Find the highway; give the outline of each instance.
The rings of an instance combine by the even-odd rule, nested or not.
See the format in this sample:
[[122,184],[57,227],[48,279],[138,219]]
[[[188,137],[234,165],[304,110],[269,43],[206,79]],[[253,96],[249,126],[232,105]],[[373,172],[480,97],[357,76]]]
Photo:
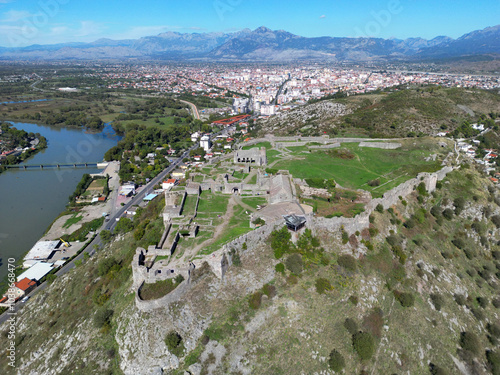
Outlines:
[[[175,169],[178,165],[182,163],[182,160],[188,156],[189,152],[199,147],[198,143],[195,143],[170,165],[154,178],[146,184],[142,190],[116,212],[110,215],[109,221],[105,221],[100,230],[109,230],[112,232],[116,225],[118,220],[131,206],[137,205],[142,201],[145,196],[153,191],[155,185],[163,181],[168,174]],[[85,248],[79,255],[65,265],[55,273],[57,277],[63,276],[75,267],[75,261],[83,259],[85,253],[89,253],[90,256],[94,255],[96,250],[101,248],[103,244],[100,235],[96,235],[92,241]],[[45,282],[38,286],[30,293],[27,295],[31,298],[39,292],[45,290],[49,283]],[[5,311],[0,317],[0,325],[4,323],[13,313],[12,311]],[[17,313],[25,304],[19,301],[14,304],[14,311]],[[212,135],[217,135],[218,133]]]

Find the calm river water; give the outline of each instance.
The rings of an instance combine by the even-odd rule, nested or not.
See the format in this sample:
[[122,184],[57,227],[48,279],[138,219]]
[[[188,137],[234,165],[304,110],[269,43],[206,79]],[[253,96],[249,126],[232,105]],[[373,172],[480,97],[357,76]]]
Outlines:
[[[18,260],[35,244],[55,218],[64,210],[70,196],[74,191],[84,173],[98,173],[99,169],[89,168],[67,169],[42,169],[20,170],[12,169],[0,174],[0,281],[7,273],[7,258],[14,258]],[[115,134],[110,125],[106,126],[102,133],[90,134],[83,129],[65,128],[24,123],[12,123],[16,128],[31,132],[38,133],[47,138],[48,147],[23,163],[28,165],[37,164],[45,164],[95,162],[103,161],[104,152],[116,145],[120,138]]]

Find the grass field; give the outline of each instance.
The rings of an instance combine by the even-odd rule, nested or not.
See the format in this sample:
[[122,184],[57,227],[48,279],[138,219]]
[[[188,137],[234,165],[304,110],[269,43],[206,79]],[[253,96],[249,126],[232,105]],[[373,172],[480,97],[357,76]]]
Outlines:
[[269,164],[280,158],[281,154],[282,153],[276,150],[269,150],[266,152],[267,156],[268,164]]
[[196,195],[188,195],[186,198],[184,205],[183,211],[183,215],[186,216],[193,215],[194,213],[197,197]]
[[224,244],[250,231],[251,230],[249,220],[249,216],[245,213],[246,209],[240,206],[234,206],[234,214],[229,221],[227,226],[221,234],[216,238],[214,242],[207,247],[201,250],[199,254],[209,254],[217,250]]
[[217,213],[220,214],[225,214],[228,204],[229,196],[218,195],[206,192],[202,192],[200,201],[198,209],[199,212],[209,214]]
[[266,198],[258,197],[252,197],[248,198],[242,198],[242,201],[246,204],[254,208],[257,208],[258,205],[265,205],[267,204],[267,200]]
[[272,146],[270,142],[262,142],[254,145],[250,145],[242,147],[243,150],[248,150],[254,148],[258,148],[265,147],[267,151],[268,150],[272,148]]
[[83,217],[82,215],[78,216],[80,214],[76,213],[66,220],[65,225],[64,223],[63,228],[68,228],[72,225],[76,224],[83,219]]
[[[331,151],[321,151],[306,153],[298,152],[296,155],[299,160],[284,160],[275,164],[273,168],[289,170],[292,175],[297,178],[333,178],[339,184],[347,188],[369,190],[375,196],[380,196],[385,192],[407,180],[415,177],[420,172],[431,172],[439,170],[441,166],[439,161],[427,162],[424,158],[432,154],[431,147],[422,149],[415,147],[405,147],[395,150],[386,150],[370,148],[361,148],[356,144],[343,144],[343,149],[347,149],[355,156],[351,159],[344,159],[332,156]],[[371,188],[367,183],[378,178],[381,185]]]

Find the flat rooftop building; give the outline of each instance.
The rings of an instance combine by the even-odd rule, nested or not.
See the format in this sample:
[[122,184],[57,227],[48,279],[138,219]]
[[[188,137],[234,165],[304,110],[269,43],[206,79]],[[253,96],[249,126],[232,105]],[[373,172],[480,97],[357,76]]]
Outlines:
[[53,267],[53,265],[49,263],[40,262],[35,264],[26,271],[17,277],[17,281],[23,280],[25,278],[32,280],[37,282],[50,272],[52,271]]
[[59,250],[59,248],[61,243],[60,239],[56,241],[41,241],[37,242],[27,254],[24,258],[25,261],[44,261],[50,259],[55,251]]

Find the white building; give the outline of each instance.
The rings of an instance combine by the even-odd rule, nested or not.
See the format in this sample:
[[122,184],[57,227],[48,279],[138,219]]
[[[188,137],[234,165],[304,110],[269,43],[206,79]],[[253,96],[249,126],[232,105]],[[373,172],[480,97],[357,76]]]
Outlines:
[[199,138],[200,137],[200,133],[198,132],[194,132],[196,133],[191,134],[191,140],[192,142],[196,142]]
[[200,147],[204,149],[206,151],[210,150],[210,149],[212,145],[209,135],[205,135],[201,137],[200,143]]
[[266,116],[274,115],[275,113],[275,107],[272,105],[262,105],[261,107],[261,111],[260,111],[262,115],[268,115]]

